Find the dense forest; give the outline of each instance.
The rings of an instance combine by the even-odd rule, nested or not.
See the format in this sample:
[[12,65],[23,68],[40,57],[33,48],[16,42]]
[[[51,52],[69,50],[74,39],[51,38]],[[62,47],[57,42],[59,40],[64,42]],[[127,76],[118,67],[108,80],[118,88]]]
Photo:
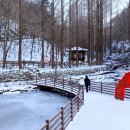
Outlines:
[[[44,44],[47,40],[51,45],[51,64],[53,69],[55,65],[55,59],[54,55],[55,51],[55,47],[59,51],[61,56],[60,62],[60,66],[63,67],[64,61],[64,52],[67,47],[70,52],[72,47],[76,47],[76,52],[77,58],[75,63],[77,67],[79,65],[78,54],[78,47],[84,48],[88,49],[87,54],[87,61],[89,66],[94,64],[98,65],[103,63],[104,57],[108,52],[110,56],[113,52],[112,46],[113,42],[118,44],[118,42],[122,41],[126,41],[130,40],[130,8],[128,4],[126,8],[122,9],[117,4],[121,4],[120,0],[33,0],[35,1],[29,0],[0,0],[0,45],[3,50],[3,69],[7,61],[7,55],[11,45],[15,40],[18,40],[19,51],[18,52],[18,60],[19,68],[22,68],[22,59],[21,55],[22,49],[22,40],[25,38],[31,38],[35,43],[35,39],[38,38],[41,40],[41,46],[42,50],[41,59],[41,64],[43,68],[45,66],[44,51]],[[70,60],[68,61],[69,67],[71,67],[72,61]],[[71,59],[71,52],[69,55],[70,59]]]

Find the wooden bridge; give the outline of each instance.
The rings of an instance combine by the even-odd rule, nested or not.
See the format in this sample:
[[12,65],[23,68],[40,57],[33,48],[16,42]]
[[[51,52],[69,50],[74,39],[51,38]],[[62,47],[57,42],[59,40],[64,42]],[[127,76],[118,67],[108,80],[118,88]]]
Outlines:
[[67,96],[72,98],[70,102],[63,107],[61,107],[61,110],[54,116],[51,119],[47,120],[46,121],[46,122],[40,130],[64,130],[70,122],[71,121],[72,121],[77,112],[78,112],[84,103],[84,88],[78,84],[78,80],[70,78],[56,78],[51,79],[50,77],[46,77],[43,79],[37,79],[34,81],[30,81],[27,83],[35,85],[42,90],[48,91],[55,92],[66,95]]
[[[45,78],[41,80],[42,79],[38,79],[34,82],[36,83],[29,83],[36,85],[41,89],[46,91],[46,90],[54,92],[56,92],[67,95],[72,97],[71,103],[70,101],[66,106],[60,108],[62,109],[53,117],[49,120],[46,120],[46,122],[40,130],[64,130],[70,122],[71,121],[72,121],[74,117],[84,103],[84,88],[82,87],[78,84],[78,80],[70,78],[55,78],[45,77]],[[115,83],[108,83],[96,82],[92,82],[90,87],[89,90],[92,91],[98,92],[102,94],[102,93],[106,94],[113,95],[113,98],[114,97],[116,85]],[[125,98],[129,98],[130,100],[130,89],[126,89],[125,92]]]
[[[84,104],[84,88],[78,84],[78,82],[79,80],[71,78],[72,77],[68,78],[63,77],[59,78],[46,75],[47,76],[41,78],[36,77],[36,79],[31,81],[27,81],[29,85],[30,84],[35,85],[35,86],[44,91],[49,91],[59,93],[61,94],[72,98],[70,102],[61,108],[61,110],[55,115],[44,123],[40,130],[64,130],[73,119],[76,114]],[[114,99],[114,97],[116,85],[115,83],[109,83],[95,82],[91,82],[91,84],[89,90],[92,91],[98,92],[102,94],[102,93],[112,95]],[[125,98],[129,98],[130,100],[130,89],[125,89]]]

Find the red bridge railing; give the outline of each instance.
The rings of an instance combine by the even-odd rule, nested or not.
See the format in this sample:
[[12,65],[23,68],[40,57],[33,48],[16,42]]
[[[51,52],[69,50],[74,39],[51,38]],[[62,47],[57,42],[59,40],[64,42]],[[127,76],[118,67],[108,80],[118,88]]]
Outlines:
[[[114,96],[115,94],[115,89],[117,84],[115,83],[108,83],[96,82],[92,82],[89,89],[91,90],[89,91],[93,91],[102,93],[112,95]],[[128,88],[126,88],[125,91],[125,98],[129,98],[130,100],[130,89]]]

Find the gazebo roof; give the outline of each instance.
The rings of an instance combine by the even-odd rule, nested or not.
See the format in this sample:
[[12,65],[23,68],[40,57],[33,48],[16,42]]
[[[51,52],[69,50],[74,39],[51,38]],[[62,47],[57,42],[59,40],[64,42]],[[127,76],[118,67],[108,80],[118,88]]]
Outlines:
[[[78,47],[78,51],[85,51],[85,52],[89,50],[84,48]],[[72,49],[71,47],[71,51],[76,51],[77,49],[77,47],[73,47]],[[69,49],[66,50],[69,51]]]

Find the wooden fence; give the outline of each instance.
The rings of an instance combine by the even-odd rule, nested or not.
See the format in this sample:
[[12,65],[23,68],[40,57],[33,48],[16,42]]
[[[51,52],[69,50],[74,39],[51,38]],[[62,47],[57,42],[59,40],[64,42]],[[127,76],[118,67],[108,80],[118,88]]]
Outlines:
[[[30,65],[34,67],[35,66],[42,67],[42,62],[40,61],[21,61],[22,65],[22,69],[23,68],[30,66]],[[14,68],[15,67],[19,67],[19,65],[18,61],[6,61],[5,66],[5,68],[10,69]],[[97,71],[106,70],[106,68],[104,67],[98,67],[94,70],[97,72]],[[64,62],[63,67],[64,65],[64,69],[65,68],[69,67],[69,62]],[[59,62],[54,62],[54,66],[56,67],[57,66],[61,66],[61,63]],[[51,67],[52,65],[52,63],[50,62],[46,63],[44,63],[47,68],[48,66]],[[81,63],[79,63],[79,66],[85,66],[89,65],[85,62]],[[0,61],[0,67],[4,66],[3,65],[3,62]],[[74,66],[76,66],[76,64],[72,64],[72,68]]]
[[[108,83],[96,82],[92,82],[89,89],[91,91],[99,92],[102,93],[112,95],[114,96],[115,93],[116,83]],[[130,100],[130,89],[128,88],[126,88],[125,91],[125,98],[129,98]]]
[[61,107],[61,110],[54,116],[49,120],[46,120],[46,122],[40,130],[64,130],[73,119],[76,114],[82,106],[84,103],[84,88],[78,84],[78,80],[70,78],[59,78],[46,77],[43,79],[39,79],[38,77],[35,81],[31,81],[27,82],[30,84],[43,85],[43,87],[48,86],[49,86],[55,89],[57,88],[58,90],[61,89],[66,91],[69,92],[73,93],[75,96],[70,102],[63,107]]
[[[32,65],[33,66],[37,66],[41,67],[42,66],[42,62],[40,61],[21,61],[22,63],[22,67],[24,68],[26,66]],[[18,63],[19,65],[18,61],[6,61],[5,66],[6,68],[17,67],[18,67]],[[61,64],[61,62],[54,62],[54,66],[60,66]],[[69,67],[69,62],[65,62],[63,63],[64,67]],[[47,66],[52,66],[52,63],[50,62],[46,62],[48,63],[44,63],[46,67]],[[83,63],[79,63],[79,65],[85,65],[83,66],[87,65],[87,62],[81,62]],[[4,65],[3,64],[3,62],[0,62],[0,66]],[[76,66],[76,64],[72,63],[72,66]]]

